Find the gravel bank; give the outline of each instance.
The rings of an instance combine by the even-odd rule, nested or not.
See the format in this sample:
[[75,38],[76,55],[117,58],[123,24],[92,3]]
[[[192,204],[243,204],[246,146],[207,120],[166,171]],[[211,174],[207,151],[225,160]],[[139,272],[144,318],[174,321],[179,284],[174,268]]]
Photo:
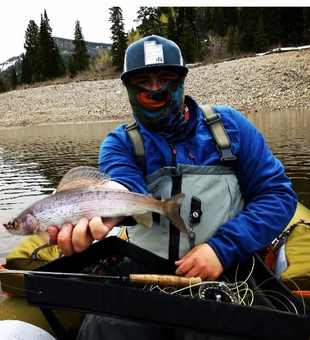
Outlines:
[[[310,49],[297,51],[271,54],[263,56],[242,59],[191,68],[186,81],[186,92],[202,104],[230,105],[245,114],[257,111],[273,111],[281,109],[303,109],[310,108]],[[0,127],[69,122],[113,120],[118,119],[123,120],[131,117],[131,112],[125,89],[119,79],[77,82],[67,84],[53,85],[12,91],[7,93],[0,94]]]

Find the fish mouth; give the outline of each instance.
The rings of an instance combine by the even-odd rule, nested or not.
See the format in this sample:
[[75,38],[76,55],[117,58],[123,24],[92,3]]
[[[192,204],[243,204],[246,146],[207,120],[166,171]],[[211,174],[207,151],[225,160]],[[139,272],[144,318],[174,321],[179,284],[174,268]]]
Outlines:
[[3,226],[9,233],[14,234],[18,234],[19,232],[19,230],[15,228],[11,228],[10,225],[10,223],[4,223],[2,224]]
[[20,230],[19,223],[14,219],[12,220],[8,223],[4,223],[2,224],[6,229],[7,230],[11,233],[16,233]]

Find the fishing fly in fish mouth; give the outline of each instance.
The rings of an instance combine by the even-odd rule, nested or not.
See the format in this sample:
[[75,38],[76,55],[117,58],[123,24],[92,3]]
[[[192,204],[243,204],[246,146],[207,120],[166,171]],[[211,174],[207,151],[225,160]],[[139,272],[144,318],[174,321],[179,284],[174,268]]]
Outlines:
[[35,227],[37,223],[34,223],[33,219],[35,217],[29,214],[25,214],[24,217],[19,220],[15,218],[14,218],[7,223],[3,223],[3,225],[9,232],[13,234],[26,235],[35,234]]
[[121,217],[132,216],[139,225],[150,228],[153,222],[152,212],[158,213],[164,216],[170,220],[172,224],[182,232],[187,234],[187,229],[184,222],[179,213],[179,209],[183,202],[185,194],[178,194],[166,200],[161,201],[146,195],[131,192],[124,190],[108,190],[109,177],[98,169],[91,167],[82,167],[72,168],[63,178],[59,184],[56,192],[32,204],[9,222],[2,225],[12,234],[26,235],[37,234],[48,243],[49,239],[49,235],[46,230],[49,225],[55,225],[60,228],[62,224],[68,221],[75,223],[82,217],[90,218],[94,216],[101,216],[103,220],[107,220],[117,217]]

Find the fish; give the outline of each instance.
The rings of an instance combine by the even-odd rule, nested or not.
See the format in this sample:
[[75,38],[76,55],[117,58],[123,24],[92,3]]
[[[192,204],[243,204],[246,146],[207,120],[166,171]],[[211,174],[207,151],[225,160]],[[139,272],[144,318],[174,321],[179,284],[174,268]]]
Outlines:
[[158,200],[148,195],[117,189],[109,189],[110,177],[95,167],[79,166],[68,171],[63,177],[54,193],[37,201],[25,209],[16,217],[7,223],[2,223],[7,231],[13,234],[24,235],[30,235],[37,234],[45,241],[49,242],[49,236],[46,230],[48,226],[53,225],[59,227],[66,222],[71,222],[74,226],[82,216],[90,219],[95,216],[101,216],[104,221],[112,219],[116,217],[123,217],[132,216],[139,225],[149,228],[153,223],[152,213],[158,213],[164,216],[178,229],[182,232],[187,234],[188,232],[184,221],[180,215],[180,208],[183,203],[185,197],[184,193],[177,194],[166,200]]

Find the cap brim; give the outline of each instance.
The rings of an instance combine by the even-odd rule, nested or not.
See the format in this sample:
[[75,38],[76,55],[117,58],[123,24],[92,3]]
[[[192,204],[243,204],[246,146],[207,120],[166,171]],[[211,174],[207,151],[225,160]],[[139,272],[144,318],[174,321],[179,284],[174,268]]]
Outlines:
[[164,65],[158,66],[160,65],[153,66],[155,65],[152,65],[148,66],[144,66],[140,68],[133,69],[127,72],[122,73],[120,79],[124,82],[129,82],[129,79],[133,76],[140,73],[145,72],[150,72],[156,70],[156,71],[163,70],[167,70],[175,72],[180,76],[184,76],[188,73],[188,69],[186,66],[176,65]]

